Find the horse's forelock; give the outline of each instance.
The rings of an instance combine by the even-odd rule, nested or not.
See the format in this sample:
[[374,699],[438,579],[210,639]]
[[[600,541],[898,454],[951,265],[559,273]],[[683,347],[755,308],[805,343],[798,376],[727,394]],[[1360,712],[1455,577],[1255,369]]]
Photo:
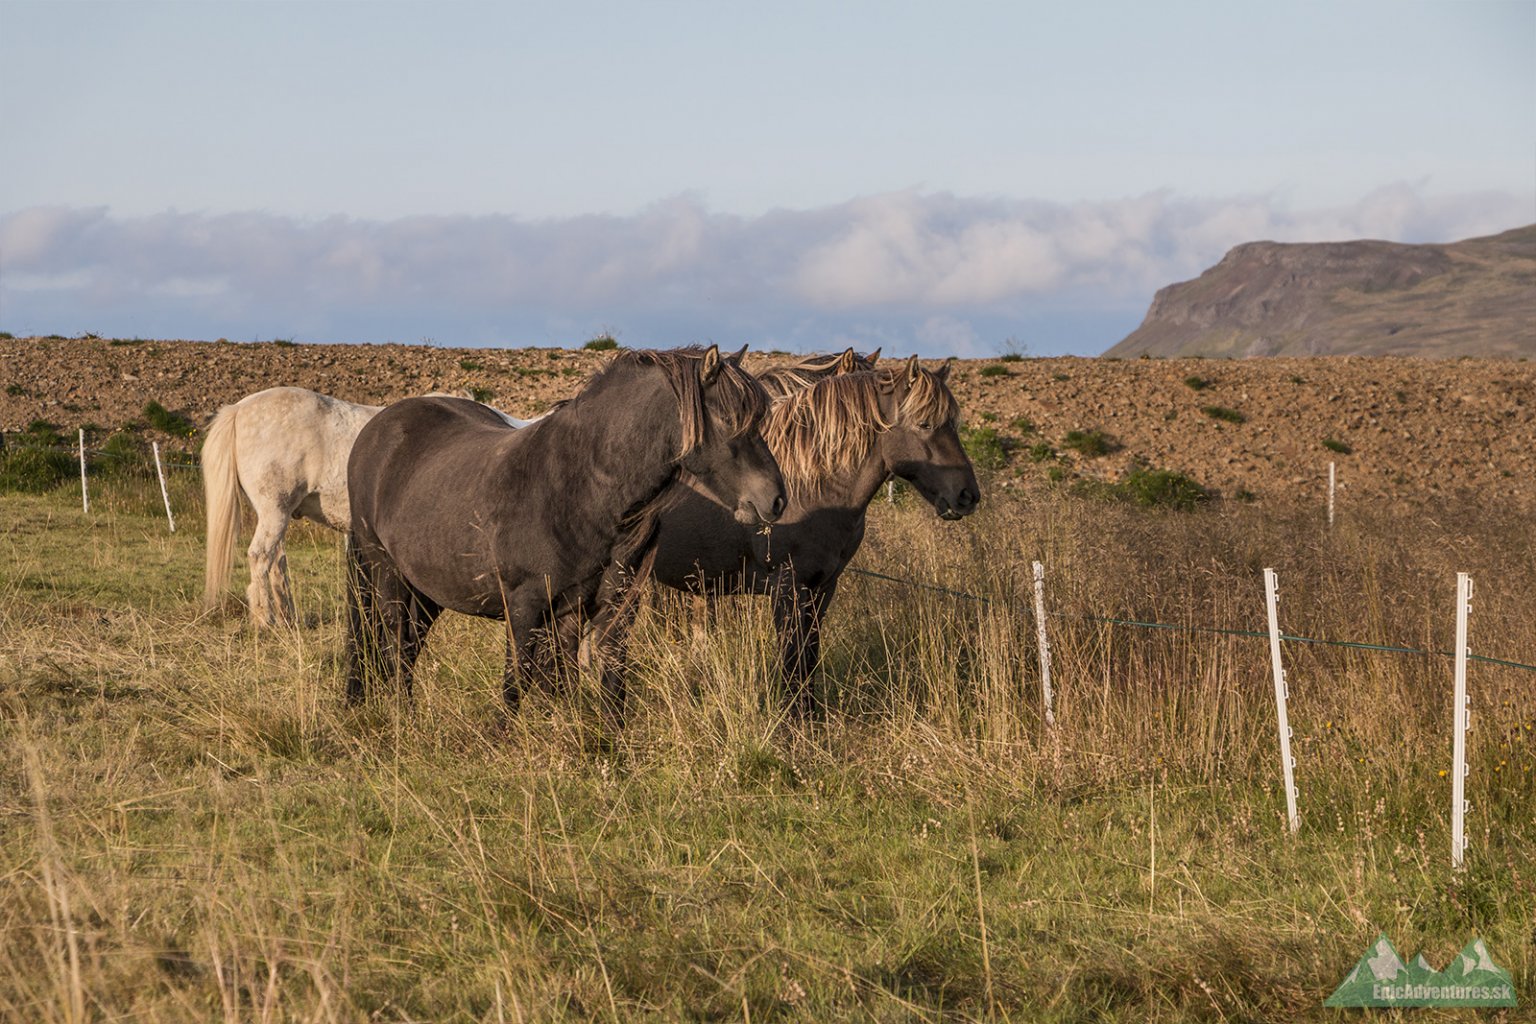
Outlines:
[[916,423],[927,422],[936,427],[957,420],[960,406],[947,385],[934,371],[919,367],[917,375],[902,401],[898,415],[902,420]]

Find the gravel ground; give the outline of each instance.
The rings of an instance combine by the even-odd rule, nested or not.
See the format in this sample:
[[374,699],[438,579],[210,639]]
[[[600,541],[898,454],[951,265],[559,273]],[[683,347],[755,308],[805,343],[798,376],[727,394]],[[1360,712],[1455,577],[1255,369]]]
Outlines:
[[[994,428],[1014,451],[999,480],[1008,487],[1032,487],[1050,474],[1114,479],[1135,462],[1184,472],[1225,496],[1315,502],[1324,491],[1329,460],[1337,462],[1343,500],[1425,502],[1455,497],[1526,508],[1536,503],[1536,363],[1502,360],[1331,357],[1240,360],[1051,358],[1016,361],[973,360],[957,362],[952,380],[969,426]],[[18,430],[40,417],[70,431],[83,423],[111,429],[136,422],[150,398],[204,425],[220,406],[267,387],[296,384],[355,402],[382,403],[413,394],[471,389],[512,415],[531,416],[574,392],[607,359],[604,353],[542,349],[459,349],[395,345],[339,345],[32,338],[0,340],[0,430]],[[1068,431],[1103,431],[1114,450],[1095,458],[1062,449]],[[756,370],[792,357],[753,353],[747,365]],[[1043,444],[1061,454],[1036,460],[1030,449]],[[1349,448],[1347,454],[1328,448],[1325,439]]]

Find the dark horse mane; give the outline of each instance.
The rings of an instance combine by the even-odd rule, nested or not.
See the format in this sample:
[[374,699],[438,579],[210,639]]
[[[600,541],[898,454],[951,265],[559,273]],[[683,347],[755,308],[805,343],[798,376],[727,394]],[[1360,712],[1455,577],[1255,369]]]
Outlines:
[[[654,366],[661,369],[678,400],[682,440],[678,460],[683,459],[706,441],[710,420],[705,407],[705,395],[695,363],[705,355],[705,349],[696,345],[670,350],[625,350],[589,378],[577,396],[554,406],[557,410],[575,401],[614,371],[626,366]],[[723,359],[713,389],[719,426],[725,430],[727,439],[735,439],[757,428],[768,411],[771,401],[769,394],[755,377],[728,359]]]
[[[763,426],[763,434],[778,463],[789,492],[802,495],[817,495],[828,480],[841,477],[866,457],[878,434],[894,425],[881,413],[879,394],[894,387],[897,373],[905,371],[880,370],[862,371],[821,378],[809,386],[776,400]],[[959,411],[956,399],[936,372],[920,367],[897,412],[897,417],[940,426],[957,419]]]

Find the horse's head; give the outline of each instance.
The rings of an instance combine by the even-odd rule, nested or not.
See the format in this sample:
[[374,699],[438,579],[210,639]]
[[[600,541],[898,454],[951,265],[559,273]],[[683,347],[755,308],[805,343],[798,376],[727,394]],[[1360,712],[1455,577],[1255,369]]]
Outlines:
[[732,511],[735,519],[745,525],[775,522],[785,510],[786,494],[780,470],[758,427],[769,406],[769,397],[759,382],[740,365],[747,348],[724,358],[713,345],[695,361],[702,417],[695,430],[686,429],[681,466],[705,493]]
[[960,442],[957,426],[959,406],[947,385],[949,364],[934,372],[921,367],[914,354],[903,367],[882,379],[881,412],[890,426],[878,435],[879,453],[888,472],[912,484],[944,520],[954,520],[973,513],[980,499],[980,488],[973,467]]

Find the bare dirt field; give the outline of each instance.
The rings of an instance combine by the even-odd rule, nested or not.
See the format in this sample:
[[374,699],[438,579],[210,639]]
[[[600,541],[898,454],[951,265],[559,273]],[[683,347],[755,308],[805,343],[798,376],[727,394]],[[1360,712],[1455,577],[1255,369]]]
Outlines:
[[[960,361],[952,379],[969,427],[994,431],[1009,454],[1002,484],[1011,487],[1044,480],[1115,479],[1134,463],[1184,472],[1222,497],[1310,503],[1322,500],[1329,461],[1336,462],[1342,500],[1416,504],[1455,497],[1526,508],[1536,502],[1536,367],[1523,361],[1335,357],[1249,360],[1063,358]],[[605,353],[548,349],[463,349],[394,345],[339,345],[33,338],[0,340],[0,430],[13,431],[42,418],[69,432],[83,424],[110,430],[135,422],[151,398],[203,425],[220,406],[267,387],[294,384],[357,402],[380,403],[430,391],[468,389],[512,414],[529,416],[574,393],[605,360]],[[1102,434],[1106,455],[1070,440],[1073,432]],[[752,369],[791,359],[787,354],[751,353]]]

